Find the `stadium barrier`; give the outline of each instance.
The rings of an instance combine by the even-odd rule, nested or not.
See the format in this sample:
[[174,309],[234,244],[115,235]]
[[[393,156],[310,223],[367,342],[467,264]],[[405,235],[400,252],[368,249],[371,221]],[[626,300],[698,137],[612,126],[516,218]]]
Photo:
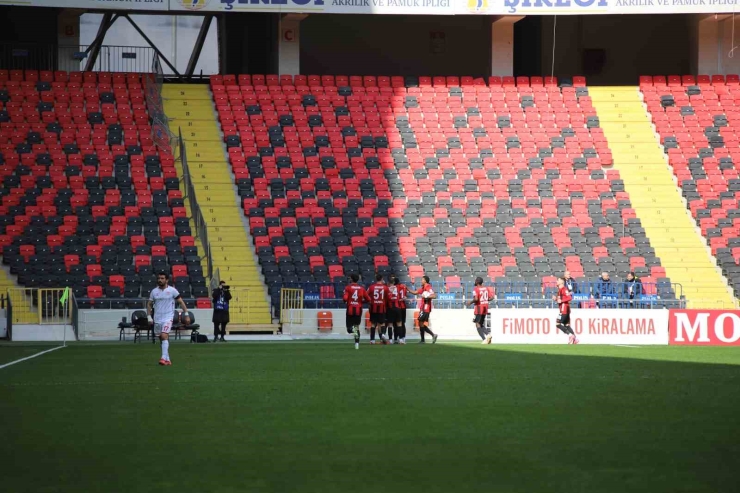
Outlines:
[[736,310],[671,310],[669,314],[669,336],[671,345],[716,346],[740,346],[740,311]]
[[[121,322],[123,317],[130,321],[134,309],[113,309],[109,310],[91,309],[78,309],[76,316],[77,320],[76,325],[77,339],[81,341],[87,341],[104,340],[115,341],[119,340],[119,331],[118,324]],[[213,309],[189,309],[189,311],[194,317],[195,323],[200,325],[199,333],[212,336],[213,332],[213,325],[211,324]],[[133,342],[130,337],[127,342]]]
[[240,288],[231,288],[230,290],[232,298],[229,302],[229,306],[230,324],[240,325],[249,323],[251,319],[250,305],[249,301],[252,293],[252,290]]
[[[574,310],[571,317],[571,325],[583,344],[668,345],[668,326],[669,311],[644,309],[625,310],[621,309],[604,309],[600,310]],[[567,336],[557,329],[555,320],[558,313],[556,309],[492,309],[489,319],[493,344],[567,344]],[[345,325],[345,310],[336,309],[326,310],[313,309],[295,310],[285,309],[284,313],[283,334],[296,338],[321,338],[323,334],[335,338],[348,338]],[[473,309],[434,309],[431,315],[431,328],[443,340],[479,340],[473,320]],[[406,323],[408,339],[418,339],[418,329],[414,328],[416,311],[408,308]],[[319,330],[318,324],[319,314],[330,311],[333,324],[331,330]],[[368,325],[366,319],[363,325],[363,339],[367,338]]]
[[71,313],[70,300],[64,299],[65,288],[9,288],[8,297],[12,305],[12,322],[13,326],[22,325],[65,325],[71,323]]
[[206,269],[206,279],[212,279],[213,275],[213,259],[211,249],[211,245],[208,238],[208,227],[197,199],[188,164],[186,148],[182,136],[182,132],[179,128],[178,144],[183,173],[182,181],[185,188],[185,199],[187,199],[190,207],[190,212],[195,226],[196,238],[200,240],[205,251]]
[[[88,56],[94,47],[90,45],[65,45],[18,42],[0,42],[0,66],[6,69],[23,70],[27,69],[57,71],[63,68],[69,71],[85,71]],[[99,49],[97,59],[92,71],[99,72],[145,73],[151,71],[152,61],[156,54],[155,50],[151,47],[102,45]]]
[[290,288],[282,288],[280,292],[280,324],[299,325],[303,323],[304,305],[304,293],[302,289]]
[[[580,282],[575,290],[572,305],[577,308],[640,308],[647,309],[686,308],[681,285],[676,283],[643,283],[634,298],[629,298],[629,284],[613,282],[605,288],[598,282]],[[491,303],[493,308],[552,308],[556,306],[552,298],[558,292],[554,282],[505,280],[487,284],[494,289],[495,298]],[[304,293],[304,307],[321,309],[344,308],[344,304],[341,299],[346,283],[341,283],[292,282],[280,284],[280,288],[289,288],[302,289]],[[452,282],[432,281],[432,286],[438,297],[435,301],[435,308],[463,308],[473,297],[474,285],[473,281],[460,281]],[[414,290],[419,284],[411,285]],[[411,306],[415,306],[415,302],[411,300]]]

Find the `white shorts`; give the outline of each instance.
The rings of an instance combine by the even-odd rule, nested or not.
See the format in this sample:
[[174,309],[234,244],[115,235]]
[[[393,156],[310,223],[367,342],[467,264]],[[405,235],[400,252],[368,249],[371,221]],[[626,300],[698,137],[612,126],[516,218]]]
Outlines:
[[170,331],[172,327],[172,322],[170,319],[170,321],[163,323],[154,323],[154,333],[155,335],[159,335],[162,333],[168,334]]

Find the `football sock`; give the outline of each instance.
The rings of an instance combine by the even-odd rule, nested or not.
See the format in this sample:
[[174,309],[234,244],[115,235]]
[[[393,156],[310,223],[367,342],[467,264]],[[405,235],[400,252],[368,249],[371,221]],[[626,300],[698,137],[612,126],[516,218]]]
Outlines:
[[571,327],[566,325],[561,324],[557,324],[557,328],[566,334],[572,335],[576,336],[575,335]]
[[163,340],[161,343],[162,355],[162,359],[167,360],[169,360],[169,355],[168,350],[169,344],[169,340]]
[[476,324],[476,329],[481,339],[485,339],[486,337],[485,329],[478,324]]
[[375,340],[376,331],[376,327],[373,325],[372,327],[371,325],[370,336],[370,340],[373,341]]
[[[394,335],[394,330],[392,325],[388,325],[387,328],[388,337],[389,339],[393,339]],[[397,333],[396,336],[397,338]]]
[[401,338],[405,339],[406,335],[406,328],[405,321],[401,326]]
[[352,328],[354,329],[358,329],[356,333],[355,332],[354,340],[355,338],[355,343],[359,343],[360,339],[360,335],[359,328],[357,327]]

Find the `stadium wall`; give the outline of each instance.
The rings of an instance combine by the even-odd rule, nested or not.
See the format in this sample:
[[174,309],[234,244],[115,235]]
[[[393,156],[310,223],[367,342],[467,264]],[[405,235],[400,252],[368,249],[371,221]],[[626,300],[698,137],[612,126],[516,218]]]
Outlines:
[[[600,310],[575,310],[572,315],[572,326],[583,344],[668,345],[668,328],[669,310],[629,309],[604,309]],[[568,337],[555,328],[556,309],[499,309],[491,311],[490,322],[493,344],[565,344]],[[432,330],[440,335],[441,340],[479,340],[473,321],[473,311],[464,309],[436,309],[431,314]],[[314,338],[346,335],[345,310],[326,310],[332,313],[333,329],[330,333],[319,333],[317,326],[318,315],[321,310],[302,310],[302,314],[288,312],[284,314],[286,320],[299,319],[299,323],[283,323],[283,334],[298,338]],[[407,315],[407,332],[413,338],[418,338],[418,333],[414,331],[413,310],[408,310]],[[367,339],[367,335],[363,333],[363,339]]]
[[256,12],[253,13],[240,13],[221,16],[219,20],[219,31],[220,61],[221,73],[236,74],[266,74],[279,73],[279,50],[278,46],[280,14]]
[[0,339],[6,338],[7,336],[7,313],[5,309],[0,309]]
[[[118,340],[119,334],[118,324],[125,316],[129,322],[134,310],[103,310],[87,309],[78,311],[78,338],[80,341],[93,340]],[[209,335],[213,335],[212,313],[213,315],[213,309],[193,309],[189,310],[195,318],[195,323],[201,326],[200,333]],[[16,327],[14,325],[13,330],[15,340]],[[187,337],[185,333],[183,337]]]
[[483,77],[491,74],[492,20],[487,16],[435,16],[413,15],[383,16],[377,15],[310,15],[301,22],[300,41],[300,66],[302,74],[405,75],[455,75],[460,74]]
[[[555,32],[555,55],[554,72],[556,77],[568,77],[578,73],[587,76],[590,85],[636,85],[640,75],[688,74],[691,70],[690,27],[693,15],[648,15],[640,16],[594,15],[590,16],[558,16]],[[554,16],[542,17],[541,35],[542,65],[542,75],[550,75],[553,61],[552,49]],[[704,73],[717,73],[713,70]]]
[[[738,40],[733,38],[733,16],[729,14],[710,15],[704,14],[689,15],[689,33],[691,49],[691,64],[690,71],[694,74],[719,74],[740,73],[740,58],[733,48],[738,46]],[[739,30],[736,38],[740,36]]]
[[63,9],[51,8],[40,9],[42,8],[11,6],[0,6],[0,42],[15,43],[57,44],[58,22],[58,12]]
[[75,341],[75,334],[72,325],[20,325],[14,324],[12,328],[12,340],[15,342],[60,342],[64,340],[66,330],[66,341]]

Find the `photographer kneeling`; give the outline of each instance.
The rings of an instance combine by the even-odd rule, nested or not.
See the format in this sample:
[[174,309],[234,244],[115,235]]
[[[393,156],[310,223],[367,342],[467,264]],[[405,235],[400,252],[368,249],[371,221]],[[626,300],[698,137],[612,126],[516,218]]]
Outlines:
[[214,342],[218,341],[220,331],[220,339],[222,342],[226,342],[224,338],[226,326],[229,321],[229,302],[232,298],[230,291],[230,286],[227,286],[224,281],[221,281],[219,287],[213,290],[212,298],[213,300],[213,316],[212,320],[214,324]]

